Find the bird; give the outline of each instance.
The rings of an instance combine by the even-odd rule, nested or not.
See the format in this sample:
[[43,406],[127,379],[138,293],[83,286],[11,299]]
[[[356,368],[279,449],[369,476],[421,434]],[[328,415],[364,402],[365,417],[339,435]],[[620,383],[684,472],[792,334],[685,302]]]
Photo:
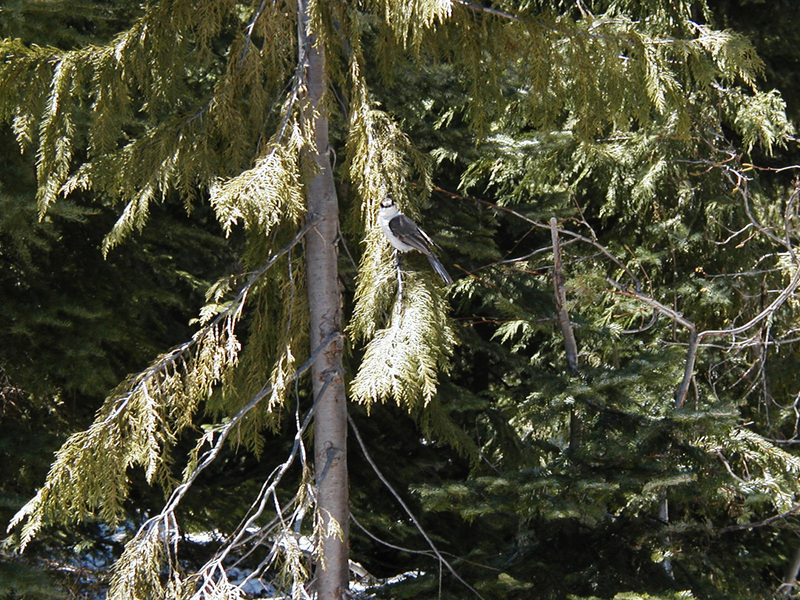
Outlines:
[[391,196],[387,194],[381,202],[378,217],[378,222],[389,243],[399,252],[404,253],[414,250],[419,252],[426,256],[432,267],[442,279],[446,285],[453,285],[453,280],[433,252],[433,248],[436,244],[415,222],[397,209]]

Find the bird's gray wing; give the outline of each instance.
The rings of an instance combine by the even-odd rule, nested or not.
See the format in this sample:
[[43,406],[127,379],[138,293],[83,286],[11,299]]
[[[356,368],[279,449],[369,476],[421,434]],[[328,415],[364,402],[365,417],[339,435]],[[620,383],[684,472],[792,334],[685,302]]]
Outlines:
[[428,256],[431,252],[431,247],[435,244],[427,234],[419,228],[413,220],[403,214],[399,214],[390,220],[388,224],[390,230],[400,241]]

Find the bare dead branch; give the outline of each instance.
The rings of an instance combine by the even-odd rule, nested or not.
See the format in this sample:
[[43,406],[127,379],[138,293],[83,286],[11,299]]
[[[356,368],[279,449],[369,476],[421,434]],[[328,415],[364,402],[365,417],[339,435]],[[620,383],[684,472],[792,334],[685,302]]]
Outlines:
[[392,549],[411,554],[417,554],[431,557],[435,557],[434,553],[430,551],[420,550],[398,546],[380,538],[371,532],[351,513],[351,519],[362,532],[374,541],[382,545]]
[[800,504],[796,504],[789,509],[781,513],[758,522],[733,525],[719,529],[718,532],[721,534],[737,531],[748,530],[768,526],[774,523],[797,513],[800,509]]
[[578,349],[573,327],[566,306],[566,298],[558,231],[556,218],[552,217],[549,222],[553,249],[554,263],[553,275],[554,293],[558,318],[564,339],[564,343],[568,366],[573,371],[578,371]]
[[516,16],[508,12],[490,7],[486,7],[469,0],[453,0],[453,3],[463,6],[471,10],[484,13],[515,22],[520,22],[520,19]]

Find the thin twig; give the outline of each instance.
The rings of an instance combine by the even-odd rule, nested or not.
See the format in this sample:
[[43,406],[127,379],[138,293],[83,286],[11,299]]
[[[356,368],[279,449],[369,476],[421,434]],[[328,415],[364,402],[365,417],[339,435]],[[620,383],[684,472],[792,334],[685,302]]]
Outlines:
[[430,537],[423,528],[419,521],[402,498],[385,477],[376,464],[367,450],[353,419],[348,413],[348,420],[365,458],[383,484],[395,498],[409,517],[428,544],[438,560],[440,565],[444,565],[453,576],[463,585],[479,598],[485,600],[481,594],[458,574],[438,549]]
[[451,0],[456,4],[463,6],[471,10],[488,14],[515,22],[520,22],[521,20],[516,16],[511,13],[502,10],[484,6],[468,0]]
[[382,545],[392,549],[411,554],[417,554],[431,557],[436,555],[429,551],[412,549],[395,545],[378,537],[372,533],[362,524],[358,520],[351,512],[350,517],[357,527],[363,531],[369,538]]
[[245,58],[250,45],[252,41],[253,32],[257,21],[263,13],[266,4],[266,0],[261,0],[261,2],[247,26],[246,29],[246,34],[245,43],[244,43],[237,67],[241,70],[242,64]]

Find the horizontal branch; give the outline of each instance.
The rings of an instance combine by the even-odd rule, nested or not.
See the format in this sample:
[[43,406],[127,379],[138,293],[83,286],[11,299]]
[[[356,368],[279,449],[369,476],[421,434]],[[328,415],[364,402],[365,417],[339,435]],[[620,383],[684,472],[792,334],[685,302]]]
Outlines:
[[787,517],[797,513],[800,511],[800,504],[796,504],[789,509],[781,513],[758,522],[734,525],[722,528],[717,533],[727,533],[735,531],[748,530],[768,526]]
[[463,6],[471,10],[488,14],[515,22],[520,22],[521,20],[516,16],[511,13],[502,10],[484,6],[475,2],[468,0],[452,0],[453,3]]

